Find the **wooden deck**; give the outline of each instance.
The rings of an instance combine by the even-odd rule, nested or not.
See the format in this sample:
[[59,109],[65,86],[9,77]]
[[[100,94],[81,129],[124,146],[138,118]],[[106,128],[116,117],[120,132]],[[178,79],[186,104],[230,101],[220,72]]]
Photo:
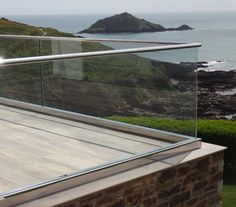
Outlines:
[[135,154],[155,149],[162,146],[168,145],[169,143],[135,135],[121,132],[91,125],[28,111],[0,105],[0,164],[1,168],[0,173],[0,193],[1,193],[24,187],[71,173],[77,172],[81,170],[121,159],[129,156]]

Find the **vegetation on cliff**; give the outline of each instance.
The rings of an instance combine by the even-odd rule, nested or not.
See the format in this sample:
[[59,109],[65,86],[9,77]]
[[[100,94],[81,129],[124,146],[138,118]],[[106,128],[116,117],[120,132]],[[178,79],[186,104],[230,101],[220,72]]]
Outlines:
[[25,24],[9,20],[5,18],[1,18],[0,21],[0,34],[15,35],[22,35],[41,36],[57,36],[72,37],[73,35],[73,34],[61,32],[53,28],[50,28],[38,27]]

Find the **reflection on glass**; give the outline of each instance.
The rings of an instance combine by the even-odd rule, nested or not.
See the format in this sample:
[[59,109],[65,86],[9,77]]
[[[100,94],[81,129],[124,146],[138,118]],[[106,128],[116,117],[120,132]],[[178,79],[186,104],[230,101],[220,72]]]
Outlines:
[[40,42],[39,40],[23,39],[7,39],[5,38],[0,40],[0,56],[6,58],[4,59],[11,58],[29,57],[38,56],[39,54],[39,47]]
[[40,67],[41,63],[37,64],[16,65],[4,67],[0,67],[0,97],[8,98],[14,100],[28,102],[26,103],[42,104],[41,90],[42,86],[41,73]]
[[[186,139],[182,134],[195,136],[196,126],[196,86],[197,48],[162,51],[109,55],[90,56],[53,61],[31,63],[33,64],[0,65],[0,103],[12,105],[12,100],[25,102],[16,106],[47,113],[48,117],[38,114],[1,106],[2,121],[6,127],[2,141],[7,143],[7,156],[10,152],[13,157],[25,157],[20,163],[16,160],[19,169],[24,171],[22,179],[12,180],[16,183],[12,187],[12,182],[3,187],[4,191],[14,188],[26,190],[25,185],[32,187],[32,179],[26,179],[28,175],[37,174],[37,182],[48,180],[44,183],[57,181],[61,178],[68,179],[67,175],[75,175],[78,180],[80,172],[87,173],[94,169],[102,169],[102,166],[116,165],[122,160],[133,159],[135,155],[147,156],[147,154],[152,154],[150,162],[155,160],[158,150],[165,150],[185,144],[191,149],[197,145],[192,145],[193,139]],[[10,40],[4,39],[0,44],[0,56],[7,58],[93,52],[118,49],[154,46],[154,44],[109,42],[65,41],[60,38],[56,40]],[[107,119],[100,122],[96,119],[89,117],[95,125],[76,122],[53,116],[59,115],[67,117],[68,111],[82,113],[75,116],[79,121],[81,114]],[[117,128],[117,124],[112,125],[108,120],[113,120],[165,131],[161,132],[143,129],[136,127]],[[147,161],[147,157],[138,161],[136,156],[135,163],[139,165]],[[33,107],[23,103],[34,103],[40,107]],[[164,132],[172,132],[180,134],[180,136],[170,135]],[[109,129],[104,128],[104,123],[108,123]],[[52,109],[52,108],[65,110],[64,112]],[[49,173],[45,175],[45,167]],[[8,129],[14,129],[11,133]]]
[[[196,72],[195,74],[196,65],[197,49],[175,50],[177,57],[181,52],[190,54],[180,63],[176,63],[171,50],[170,61],[157,60],[159,52],[155,52],[132,54],[107,56],[101,57],[73,59],[62,61],[55,61],[42,64],[43,71],[44,91],[44,105],[48,106],[99,117],[131,123],[178,133],[195,136],[196,107]],[[168,57],[168,50],[164,54]]]
[[[132,54],[126,54],[81,58],[5,67],[0,67],[0,96],[13,99],[71,111],[85,114],[154,128],[193,136],[195,135],[196,110],[196,86],[197,48],[191,48],[189,49],[182,49],[152,52],[147,52]],[[155,43],[131,43],[83,41],[45,40],[39,40],[3,39],[0,43],[0,55],[5,58],[37,56],[100,51],[150,46],[155,46]]]

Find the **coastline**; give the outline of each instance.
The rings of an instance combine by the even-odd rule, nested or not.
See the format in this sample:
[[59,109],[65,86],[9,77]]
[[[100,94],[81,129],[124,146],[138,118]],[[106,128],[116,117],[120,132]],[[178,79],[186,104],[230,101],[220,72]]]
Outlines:
[[198,101],[198,114],[199,118],[225,119],[236,120],[236,70],[224,71],[223,70],[219,71],[206,71],[200,70],[202,71],[198,71],[198,92],[199,96]]
[[[210,65],[209,70],[225,70],[236,69],[235,51],[236,51],[235,37],[236,25],[235,23],[236,19],[236,12],[194,12],[188,13],[182,12],[180,13],[148,13],[134,14],[142,18],[146,19],[151,22],[157,22],[168,27],[176,27],[184,23],[190,25],[195,28],[195,30],[179,32],[151,33],[129,34],[90,34],[86,34],[85,37],[92,38],[109,38],[131,39],[148,40],[161,41],[184,42],[200,42],[203,46],[199,51],[199,61],[206,61],[214,63],[214,60],[222,60],[222,63],[215,65]],[[101,19],[114,14],[110,13],[111,14],[95,14],[73,15],[48,15],[44,16],[30,15],[26,16],[22,15],[14,16],[6,16],[6,17],[16,21],[43,27],[52,27],[64,32],[74,33],[84,29],[99,19]]]
[[[208,37],[208,41],[203,42],[204,50],[200,51],[201,57],[198,59],[203,60],[198,64],[199,80],[199,117],[202,118],[225,119],[236,119],[236,96],[236,76],[236,64],[234,56],[234,44],[230,43],[230,46],[232,46],[231,52],[225,53],[224,50],[221,50],[221,54],[208,48],[213,48],[213,46],[208,47],[207,42],[211,43],[214,39]],[[178,40],[182,40],[186,33],[181,31],[181,35],[178,33],[174,33],[170,35],[166,33],[164,38],[161,33],[155,34],[157,33],[148,34],[144,33],[132,35],[128,34],[120,35],[110,35],[106,34],[106,37],[113,38],[131,38],[136,37],[136,39],[158,39],[162,41],[167,38],[172,40],[174,35],[174,41]],[[195,37],[194,34],[198,37],[201,43],[201,36],[202,32],[205,40],[205,36],[204,31],[208,31],[212,35],[212,30],[201,30],[201,33],[197,33],[200,31],[199,26],[197,26],[195,31],[188,31],[188,35],[191,37],[188,41],[192,41],[191,38]],[[227,52],[230,47],[226,44],[225,48]],[[57,17],[53,18],[53,22],[57,22]],[[173,21],[173,19],[167,19],[167,23]],[[202,52],[204,51],[210,51],[208,55]],[[224,38],[219,41],[225,43]],[[177,21],[183,22],[183,18]],[[225,37],[224,33],[222,33],[221,37]],[[213,25],[207,25],[207,27],[211,27]],[[102,34],[100,38],[105,38]],[[72,27],[78,27],[77,24]],[[50,25],[54,25],[49,21]],[[59,28],[58,24],[55,28]],[[95,36],[100,37],[100,34]],[[222,55],[222,54],[227,54],[227,56]],[[74,31],[76,29],[70,29]],[[223,28],[222,31],[226,31]],[[206,59],[207,61],[203,61]]]

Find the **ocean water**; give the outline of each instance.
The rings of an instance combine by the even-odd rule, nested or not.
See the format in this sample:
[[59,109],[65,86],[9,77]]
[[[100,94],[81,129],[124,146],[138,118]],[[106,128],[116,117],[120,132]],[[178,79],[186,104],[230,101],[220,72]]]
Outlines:
[[[183,24],[187,24],[195,29],[191,31],[158,32],[154,33],[124,34],[83,34],[84,37],[101,38],[113,38],[128,39],[147,40],[181,42],[199,42],[203,45],[199,52],[199,61],[209,61],[209,70],[229,70],[236,69],[236,12],[200,12],[198,13],[169,13],[147,14],[133,14],[136,16],[155,23],[158,23],[166,27],[177,27]],[[87,14],[85,15],[55,15],[33,16],[6,16],[6,18],[17,21],[38,26],[51,27],[61,30],[61,31],[75,33],[88,27],[99,19],[104,18],[114,14]]]

